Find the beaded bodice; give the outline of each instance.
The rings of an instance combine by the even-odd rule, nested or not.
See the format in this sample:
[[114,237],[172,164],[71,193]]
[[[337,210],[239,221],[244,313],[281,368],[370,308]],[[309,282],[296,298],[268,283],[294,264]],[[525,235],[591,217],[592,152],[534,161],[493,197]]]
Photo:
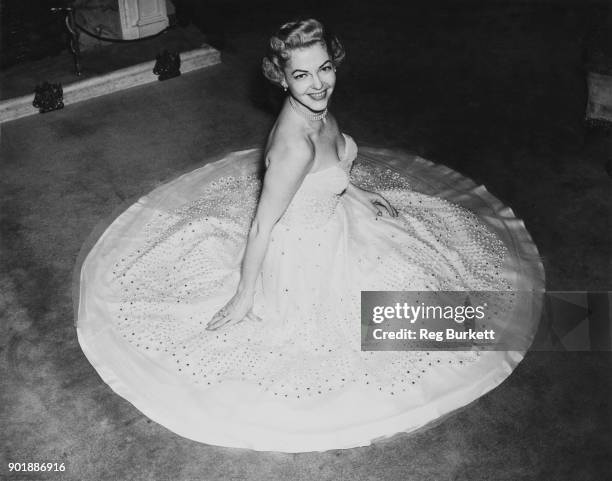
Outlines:
[[348,186],[350,169],[357,154],[357,145],[349,135],[343,134],[345,141],[345,148],[343,154],[338,161],[326,167],[307,174],[287,209],[279,221],[281,225],[287,227],[297,224],[301,227],[318,227],[325,224],[334,213],[340,197]]

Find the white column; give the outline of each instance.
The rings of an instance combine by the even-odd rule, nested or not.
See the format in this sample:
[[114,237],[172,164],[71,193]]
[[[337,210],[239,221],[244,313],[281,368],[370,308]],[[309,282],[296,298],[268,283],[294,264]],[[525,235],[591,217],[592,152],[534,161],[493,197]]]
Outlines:
[[168,20],[166,6],[166,0],[118,0],[121,25],[123,39],[135,39],[145,37],[159,32],[168,26]]

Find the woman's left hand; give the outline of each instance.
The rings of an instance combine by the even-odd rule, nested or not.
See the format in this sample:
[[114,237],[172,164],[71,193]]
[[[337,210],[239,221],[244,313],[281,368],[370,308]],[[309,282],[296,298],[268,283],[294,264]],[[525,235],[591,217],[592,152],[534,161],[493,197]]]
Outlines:
[[225,306],[216,313],[209,322],[206,327],[207,330],[216,330],[220,328],[224,328],[240,322],[246,319],[256,321],[261,321],[261,319],[252,312],[253,300],[253,294],[245,294],[236,292],[232,298],[227,302]]
[[370,206],[373,212],[377,216],[383,216],[383,207],[391,217],[396,217],[399,215],[397,209],[390,204],[383,196],[378,193],[365,190],[351,184],[357,196]]

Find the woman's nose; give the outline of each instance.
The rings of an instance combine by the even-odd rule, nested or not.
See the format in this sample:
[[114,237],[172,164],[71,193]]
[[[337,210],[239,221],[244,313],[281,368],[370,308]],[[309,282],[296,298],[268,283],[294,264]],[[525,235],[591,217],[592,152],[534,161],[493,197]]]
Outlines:
[[319,74],[314,74],[313,79],[313,88],[317,89],[317,90],[321,88],[322,87],[322,83],[318,75]]

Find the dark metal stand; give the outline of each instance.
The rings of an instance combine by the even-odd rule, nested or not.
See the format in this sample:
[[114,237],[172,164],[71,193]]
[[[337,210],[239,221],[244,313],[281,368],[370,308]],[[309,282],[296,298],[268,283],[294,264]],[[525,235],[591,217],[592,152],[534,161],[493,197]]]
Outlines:
[[70,35],[70,39],[69,46],[74,58],[75,72],[77,76],[81,76],[80,54],[79,37],[80,33],[75,20],[75,10],[71,7],[61,7],[57,8],[51,8],[51,12],[66,12],[65,23]]

